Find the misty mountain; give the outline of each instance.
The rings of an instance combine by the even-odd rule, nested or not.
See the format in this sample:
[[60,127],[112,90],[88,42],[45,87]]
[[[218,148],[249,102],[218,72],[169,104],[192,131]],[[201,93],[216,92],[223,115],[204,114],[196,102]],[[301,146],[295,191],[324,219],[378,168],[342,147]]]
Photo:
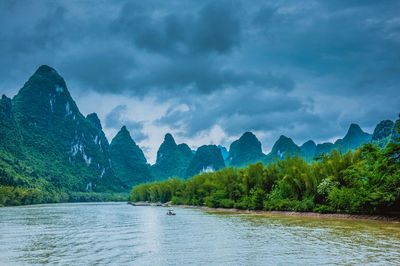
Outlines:
[[254,163],[263,159],[265,156],[262,151],[261,142],[257,138],[252,132],[245,132],[239,139],[233,142],[230,146],[229,151],[229,155],[226,160],[229,165],[239,167],[243,166],[250,163]]
[[216,146],[221,150],[222,158],[223,156],[224,161],[229,157],[229,153],[226,147],[225,147],[221,145]]
[[187,170],[187,178],[203,172],[212,172],[216,171],[225,167],[224,159],[223,159],[221,151],[216,145],[204,145],[199,147],[191,161],[189,166]]
[[272,148],[271,152],[267,155],[267,160],[266,158],[265,162],[272,162],[274,158],[275,159],[283,160],[287,156],[291,157],[295,155],[304,156],[304,155],[300,147],[295,144],[292,139],[287,137],[283,135],[281,135],[277,141],[275,143]]
[[369,134],[365,132],[361,129],[359,125],[352,123],[349,128],[348,131],[343,139],[339,139],[333,144],[335,144],[335,148],[339,149],[343,152],[348,152],[346,151],[351,150],[361,146],[362,143],[366,143],[371,142],[371,134]]
[[151,177],[150,166],[147,162],[142,150],[140,148],[134,141],[131,137],[130,134],[125,126],[123,126],[113,139],[110,145],[110,151],[112,166],[115,174],[121,182],[124,188],[128,190],[133,187],[133,186],[144,182],[148,182],[152,180]]
[[164,140],[159,149],[157,153],[157,157],[156,162],[152,167],[152,173],[155,180],[160,180],[165,179],[169,177],[185,177],[187,169],[194,155],[188,145],[184,143],[177,145],[173,137],[170,133],[167,133],[164,138]]
[[303,153],[306,160],[308,161],[312,160],[316,151],[317,146],[313,140],[308,140],[310,141],[305,142],[300,148]]
[[382,120],[376,127],[373,132],[371,141],[381,148],[385,147],[390,141],[391,139],[394,126],[394,122],[390,120]]

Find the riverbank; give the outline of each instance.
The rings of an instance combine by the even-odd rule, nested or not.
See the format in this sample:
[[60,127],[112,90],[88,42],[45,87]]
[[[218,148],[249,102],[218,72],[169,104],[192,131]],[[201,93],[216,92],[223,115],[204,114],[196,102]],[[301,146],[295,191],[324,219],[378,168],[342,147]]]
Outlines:
[[22,192],[21,188],[15,187],[10,187],[9,194],[5,193],[1,193],[5,191],[1,189],[0,185],[0,208],[3,207],[24,206],[31,205],[43,204],[64,203],[71,203],[94,202],[125,202],[129,199],[129,194],[121,192],[119,193],[93,192],[61,192],[53,191],[49,193],[44,198],[45,193],[40,192],[39,190],[38,194],[33,195],[21,193]]
[[385,221],[400,222],[400,217],[398,216],[390,217],[392,216],[370,215],[344,214],[325,214],[310,212],[300,212],[278,211],[260,211],[242,210],[230,208],[229,209],[225,208],[215,208],[199,206],[183,205],[171,205],[174,207],[198,209],[206,211],[225,213],[241,213],[252,214],[269,215],[292,216],[314,217],[319,218],[325,218],[344,219],[367,220]]

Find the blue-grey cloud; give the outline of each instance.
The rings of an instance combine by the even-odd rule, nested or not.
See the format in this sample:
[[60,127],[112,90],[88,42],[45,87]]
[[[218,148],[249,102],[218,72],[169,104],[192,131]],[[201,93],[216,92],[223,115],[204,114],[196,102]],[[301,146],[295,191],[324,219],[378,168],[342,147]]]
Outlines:
[[125,105],[119,105],[114,108],[107,115],[105,118],[105,127],[108,128],[119,129],[124,125],[126,126],[134,140],[139,142],[147,139],[148,135],[144,134],[143,131],[143,122],[139,121],[134,121],[126,118],[123,114],[127,112],[127,106]]
[[174,55],[183,55],[203,53],[224,53],[228,52],[240,43],[241,36],[239,15],[233,5],[225,0],[220,2],[208,3],[202,7],[195,6],[194,10],[188,10],[180,9],[178,13],[174,10],[158,10],[158,6],[140,4],[133,2],[129,2],[122,6],[119,16],[111,25],[112,29],[133,41],[136,46],[149,51],[163,54],[170,53]]

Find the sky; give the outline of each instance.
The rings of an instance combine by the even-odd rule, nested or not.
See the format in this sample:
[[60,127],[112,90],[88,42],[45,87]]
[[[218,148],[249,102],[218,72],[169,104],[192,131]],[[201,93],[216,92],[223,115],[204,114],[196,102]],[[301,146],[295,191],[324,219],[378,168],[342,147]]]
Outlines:
[[0,92],[12,98],[39,66],[45,64],[55,68],[65,80],[73,98],[84,115],[94,112],[98,114],[109,142],[122,126],[126,125],[135,141],[143,150],[149,162],[154,163],[157,150],[166,132],[171,132],[177,143],[185,142],[193,149],[205,144],[228,145],[246,131],[253,131],[262,143],[263,151],[267,153],[281,134],[290,137],[299,145],[310,139],[319,143],[343,137],[351,123],[356,123],[371,134],[376,124],[385,119],[395,120],[400,110],[400,1],[351,0],[341,1],[195,1],[124,1],[88,0],[84,1],[2,0],[0,5]]

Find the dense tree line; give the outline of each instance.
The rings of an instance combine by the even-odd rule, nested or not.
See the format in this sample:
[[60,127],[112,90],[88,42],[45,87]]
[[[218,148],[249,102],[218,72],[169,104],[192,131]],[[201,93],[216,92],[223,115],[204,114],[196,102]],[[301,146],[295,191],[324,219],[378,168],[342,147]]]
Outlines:
[[388,145],[383,150],[370,143],[365,144],[360,148],[343,154],[337,150],[332,151],[329,155],[323,154],[317,157],[310,164],[298,156],[291,157],[265,165],[260,162],[252,164],[245,168],[226,168],[216,172],[199,174],[186,181],[176,178],[165,181],[138,185],[131,190],[130,201],[170,202],[177,204],[257,210],[312,211],[319,212],[362,213],[400,213],[400,144],[396,142]]
[[117,201],[126,201],[127,197],[124,193],[115,194],[107,193],[83,192],[72,192],[63,190],[42,190],[35,188],[22,188],[18,187],[4,186],[0,185],[0,206],[13,206],[33,204],[48,203],[75,202],[94,202]]

